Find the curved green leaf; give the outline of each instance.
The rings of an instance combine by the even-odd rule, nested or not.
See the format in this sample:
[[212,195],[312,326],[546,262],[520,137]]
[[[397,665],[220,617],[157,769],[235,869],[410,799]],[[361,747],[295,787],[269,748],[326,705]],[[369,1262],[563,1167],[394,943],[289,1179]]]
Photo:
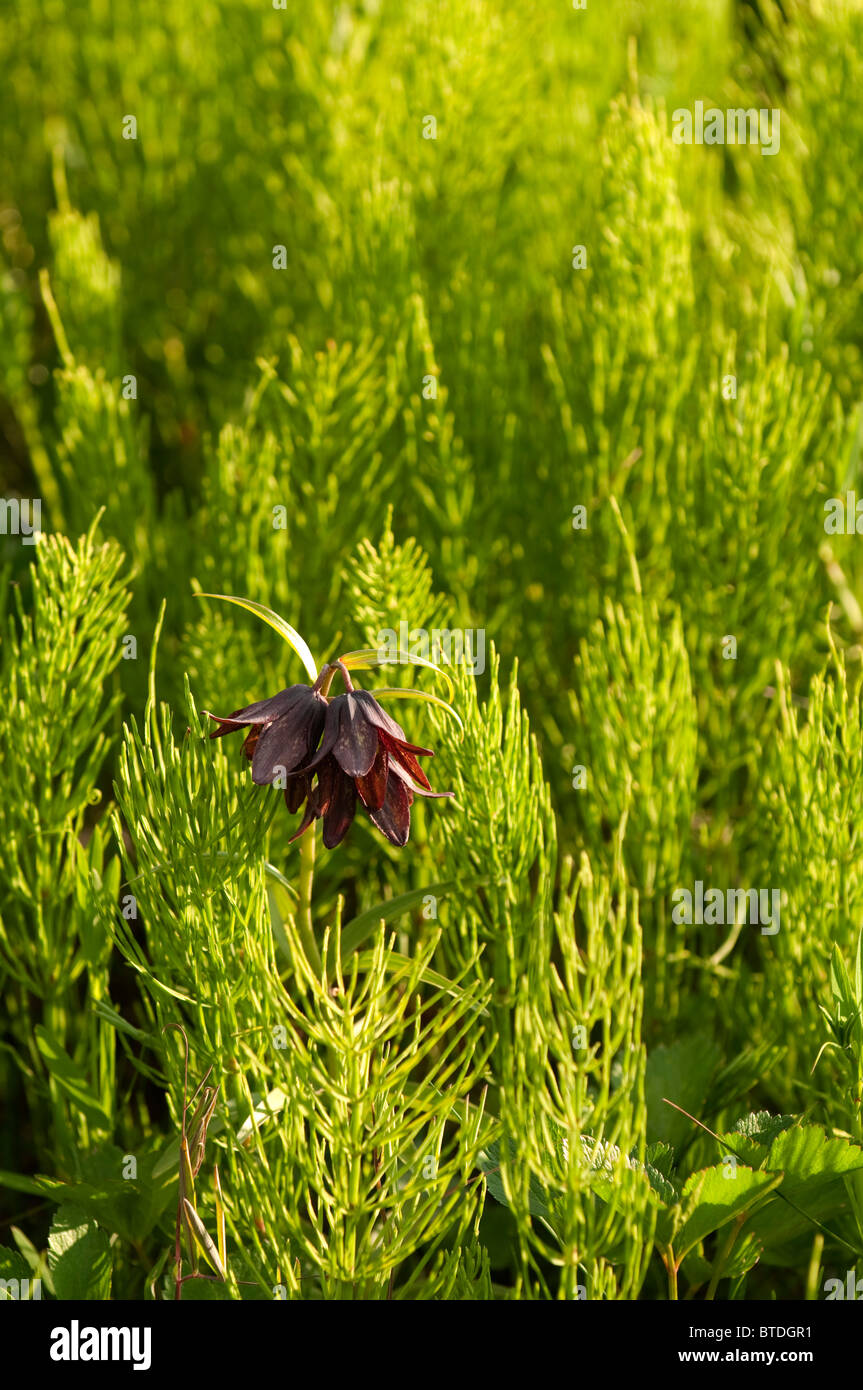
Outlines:
[[184,1213],[188,1227],[198,1247],[210,1265],[223,1281],[228,1277],[215,1243],[210,1236],[196,1210],[186,1197],[183,1202]]
[[[686,1213],[674,1235],[675,1256],[678,1261],[706,1237],[752,1208],[782,1182],[783,1174],[759,1172],[742,1165],[736,1165],[732,1177],[724,1165],[693,1173],[688,1179],[681,1195],[681,1210]],[[690,1206],[687,1199],[695,1195],[694,1205]],[[664,1212],[660,1218],[660,1228],[665,1218]],[[758,1219],[750,1214],[750,1222]]]
[[[428,896],[445,897],[459,887],[464,891],[489,884],[493,880],[486,876],[464,880],[460,883],[455,880],[437,882],[405,893],[385,902],[380,903],[360,914],[343,927],[341,934],[341,949],[342,959],[362,945],[382,921],[389,921],[399,916]],[[329,949],[330,961],[335,960],[335,944],[331,938]]]
[[269,862],[265,862],[263,866],[264,872],[272,878],[297,901],[299,898],[299,894],[297,890],[277,868]]
[[89,1083],[83,1071],[64,1049],[58,1039],[43,1025],[37,1024],[34,1031],[38,1048],[47,1069],[55,1083],[68,1097],[76,1110],[86,1117],[88,1123],[98,1129],[111,1131],[113,1125],[112,1118]]
[[292,648],[300,658],[309,677],[314,683],[318,674],[315,662],[309,647],[296,630],[272,610],[263,605],[251,600],[222,594],[196,593],[194,597],[220,599],[234,604],[258,616],[283,638]]
[[465,727],[460,717],[454,709],[445,701],[440,698],[429,693],[412,688],[386,688],[374,688],[369,692],[377,698],[382,695],[397,698],[408,699],[412,698],[427,701],[443,708],[455,719],[462,731]]
[[454,696],[454,686],[452,680],[443,669],[427,659],[399,650],[393,658],[380,658],[379,648],[363,648],[345,655],[339,658],[348,670],[369,670],[383,665],[410,664],[425,667],[439,675],[446,681],[450,698]]

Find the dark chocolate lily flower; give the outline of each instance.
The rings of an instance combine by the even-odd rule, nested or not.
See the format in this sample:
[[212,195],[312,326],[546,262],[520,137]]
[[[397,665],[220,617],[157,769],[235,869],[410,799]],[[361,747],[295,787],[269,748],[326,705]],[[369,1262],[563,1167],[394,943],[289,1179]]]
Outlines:
[[309,794],[305,816],[293,839],[305,832],[315,819],[324,818],[323,839],[326,848],[333,848],[340,843],[352,823],[358,798],[377,827],[396,846],[403,847],[408,841],[410,826],[410,808],[415,795],[446,798],[454,793],[434,793],[416,757],[433,755],[432,751],[409,743],[401,727],[384,711],[369,691],[352,690],[329,701],[321,744],[314,756],[297,768],[293,777],[300,781],[317,772],[317,783]]
[[219,723],[209,736],[216,739],[241,728],[250,729],[242,747],[246,756],[251,761],[253,782],[261,785],[269,784],[285,776],[285,799],[291,812],[299,810],[311,789],[311,776],[290,776],[316,748],[325,724],[328,708],[327,699],[312,687],[300,684],[288,687],[269,699],[254,703],[225,717],[207,715]]

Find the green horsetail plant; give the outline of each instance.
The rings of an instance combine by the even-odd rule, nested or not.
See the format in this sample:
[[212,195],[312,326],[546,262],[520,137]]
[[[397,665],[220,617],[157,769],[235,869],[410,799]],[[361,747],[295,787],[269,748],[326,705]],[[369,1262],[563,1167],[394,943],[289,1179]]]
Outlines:
[[439,1281],[431,1265],[444,1240],[458,1243],[476,1221],[483,1193],[474,1165],[485,1134],[482,1099],[471,1105],[469,1095],[482,1079],[495,1039],[476,1044],[475,1019],[487,1008],[489,989],[480,980],[444,979],[428,969],[441,936],[438,929],[412,959],[399,955],[379,927],[369,952],[338,960],[329,985],[307,964],[301,935],[292,916],[284,922],[292,956],[304,973],[305,990],[300,1003],[286,993],[282,1021],[273,1034],[273,1063],[278,1084],[244,1129],[232,1168],[231,1187],[260,1213],[265,1246],[251,1233],[263,1269],[279,1262],[272,1278],[307,1297],[316,1286],[325,1297],[433,1297]]
[[[57,208],[49,215],[48,229],[53,251],[53,288],[47,302],[60,347],[65,350],[69,342],[77,359],[116,378],[121,377],[122,356],[121,267],[105,252],[98,214],[82,215],[70,202],[63,146],[55,146],[52,152],[52,173]],[[65,308],[63,326],[59,325],[54,302],[55,294]],[[64,350],[67,367],[70,358]]]
[[618,860],[608,875],[596,873],[585,855],[576,874],[568,860],[563,864],[564,886],[554,920],[561,965],[551,968],[551,1007],[545,1021],[534,1018],[547,1046],[545,1085],[537,1097],[539,1114],[535,1133],[544,1135],[542,1150],[534,1155],[535,1169],[550,1195],[560,1248],[547,1251],[550,1261],[561,1266],[561,1296],[572,1296],[583,1275],[588,1297],[636,1298],[646,1273],[653,1226],[652,1196],[644,1165],[646,1156],[645,1051],[642,1039],[644,988],[642,980],[642,937],[638,892],[627,886],[621,868],[622,846],[618,841]]
[[[829,1050],[838,1051],[845,1096],[845,1123],[851,1135],[860,1143],[863,1139],[863,928],[858,934],[853,971],[849,971],[842,951],[834,944],[830,967],[831,1006],[819,1005],[830,1035],[821,1046],[812,1068],[813,1073],[822,1055]],[[844,1179],[855,1220],[859,1249],[863,1252],[863,1175],[856,1173]]]
[[[457,751],[444,745],[440,753],[461,810],[460,817],[434,817],[433,831],[457,880],[470,883],[482,871],[489,881],[461,899],[440,944],[446,969],[456,974],[466,969],[492,990],[487,1019],[477,1019],[476,1034],[495,1040],[487,1111],[499,1122],[496,1137],[504,1147],[480,1169],[509,1184],[518,1221],[514,1257],[524,1288],[534,1288],[525,1231],[532,1218],[528,1205],[532,1132],[531,1093],[544,1085],[542,1036],[528,1029],[518,1035],[517,1006],[526,991],[543,1013],[548,999],[548,965],[552,947],[551,924],[556,861],[556,829],[537,744],[520,701],[515,668],[506,691],[501,689],[499,658],[492,642],[488,659],[488,699],[481,701],[476,682],[463,663],[451,668],[465,732]],[[442,717],[433,706],[429,717],[442,734]]]
[[[199,1085],[191,1102],[187,1102],[188,1080],[188,1040],[182,1028],[176,1024],[166,1026],[176,1028],[182,1036],[184,1045],[184,1077],[174,1261],[175,1300],[180,1301],[184,1279],[209,1278],[199,1272],[199,1253],[203,1255],[219,1280],[226,1281],[228,1277],[224,1213],[217,1165],[214,1170],[214,1186],[216,1195],[217,1245],[210,1237],[198,1211],[194,1185],[204,1160],[208,1127],[218,1100],[218,1087],[207,1086],[209,1070]],[[183,1276],[182,1234],[185,1234],[191,1272]],[[187,1114],[189,1105],[196,1106],[187,1131]]]
[[370,645],[380,640],[380,635],[387,630],[398,631],[401,622],[405,622],[409,631],[423,628],[427,631],[449,628],[451,605],[448,598],[434,592],[434,577],[425,551],[413,537],[397,545],[392,527],[393,506],[389,503],[378,546],[366,539],[358,543],[349,563],[349,588],[353,621]]
[[[858,813],[863,787],[863,689],[849,671],[849,657],[838,653],[828,620],[829,654],[825,668],[811,680],[806,696],[795,694],[791,673],[776,667],[777,731],[762,760],[756,807],[761,833],[753,852],[759,878],[779,886],[784,894],[781,928],[763,955],[763,984],[750,1026],[759,1032],[764,999],[769,999],[771,1018],[780,1019],[790,1046],[788,1077],[796,1076],[798,1065],[808,1070],[824,1039],[822,1005],[830,998],[837,951],[850,960],[856,945],[863,909],[863,874],[859,853],[860,834]],[[826,1085],[821,1095],[826,1117],[847,1128],[847,1108],[836,1099],[838,1053],[829,1049],[815,1078],[834,1076],[834,1084]],[[795,1108],[791,1095],[784,1089],[776,1095],[783,1108]]]
[[516,1070],[507,1110],[523,1122],[484,1150],[481,1161],[492,1195],[514,1212],[526,1275],[525,1286],[540,1297],[612,1299],[637,1297],[646,1272],[652,1243],[654,1203],[645,1163],[644,1049],[642,1043],[641,933],[637,894],[627,888],[618,863],[616,879],[596,878],[586,855],[577,874],[569,860],[563,864],[564,885],[554,919],[559,967],[553,963],[545,1002],[524,983],[515,1009],[514,1052],[526,1062]]
[[499,1122],[478,1160],[493,1197],[512,1211],[519,1282],[523,1297],[635,1297],[643,1279],[649,1255],[651,1225],[649,1185],[638,1167],[645,1144],[644,1059],[641,1037],[641,937],[637,894],[626,885],[619,834],[612,875],[592,870],[586,858],[577,877],[566,860],[559,869],[564,883],[558,888],[555,824],[535,740],[520,705],[515,675],[505,698],[499,690],[499,661],[492,645],[489,667],[490,695],[484,706],[464,667],[453,670],[466,732],[456,757],[442,751],[464,817],[459,829],[445,817],[434,823],[446,841],[448,862],[466,878],[484,863],[491,871],[493,882],[468,898],[442,944],[453,969],[472,955],[491,992],[488,1032],[497,1035],[487,1111]]
[[50,1154],[73,1174],[96,1134],[103,1137],[113,1129],[116,1101],[113,1030],[91,1013],[82,1026],[77,992],[83,984],[91,1004],[107,998],[109,946],[97,924],[91,885],[96,880],[104,904],[118,888],[117,863],[106,860],[105,837],[97,826],[87,843],[87,821],[102,796],[99,783],[112,740],[111,726],[120,698],[114,675],[122,657],[126,600],[123,553],[115,544],[96,541],[97,520],[75,547],[64,537],[41,538],[31,571],[32,593],[26,607],[18,591],[15,616],[9,615],[0,658],[0,689],[5,717],[0,728],[0,755],[9,792],[0,805],[0,966],[6,978],[6,998],[15,1062],[30,1079],[46,1161]]
[[657,605],[637,595],[628,612],[608,602],[604,618],[581,645],[575,665],[572,803],[592,861],[611,870],[621,851],[627,881],[638,891],[646,937],[648,982],[659,1005],[677,1011],[682,970],[692,940],[672,936],[670,895],[691,865],[690,839],[697,778],[697,726],[689,663],[679,614],[674,607],[664,623]]
[[[437,1286],[443,1239],[476,1221],[483,1188],[474,1161],[488,1128],[470,1094],[484,1079],[495,1040],[493,1032],[476,1041],[477,1022],[487,1014],[490,985],[469,956],[459,974],[444,976],[430,966],[441,942],[438,928],[410,958],[395,950],[377,923],[410,904],[389,903],[342,929],[340,907],[318,946],[312,923],[312,856],[301,853],[297,888],[266,857],[266,838],[273,808],[243,794],[225,759],[208,758],[194,702],[187,688],[188,734],[179,744],[173,736],[169,711],[156,708],[154,663],[144,726],[127,728],[117,791],[116,835],[136,916],[115,915],[111,936],[142,985],[152,1045],[181,1013],[189,1040],[189,1066],[215,1074],[213,1084],[223,1088],[228,1119],[215,1136],[230,1181],[221,1199],[233,1267],[241,1284],[305,1297],[309,1278],[325,1291],[402,1295]],[[194,1163],[190,1148],[178,1209],[191,1242],[206,1249],[192,1187]],[[343,660],[355,669],[375,663],[375,653],[365,648]],[[414,757],[392,737],[394,756]],[[303,704],[318,696],[304,686]],[[459,893],[457,883],[432,887]],[[342,715],[332,743],[337,752]],[[361,951],[371,932],[375,945]]]

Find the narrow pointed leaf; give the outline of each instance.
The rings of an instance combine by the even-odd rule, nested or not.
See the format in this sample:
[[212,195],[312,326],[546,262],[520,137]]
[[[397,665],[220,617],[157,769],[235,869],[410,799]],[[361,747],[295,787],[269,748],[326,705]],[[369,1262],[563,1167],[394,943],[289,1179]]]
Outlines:
[[225,1213],[219,1176],[218,1165],[214,1165],[214,1180],[218,1249],[219,1257],[223,1268],[227,1271],[226,1238],[226,1230]]
[[193,1234],[196,1244],[213,1269],[224,1281],[227,1277],[226,1270],[221,1260],[218,1249],[206,1229],[198,1213],[188,1200],[184,1198],[184,1211],[189,1230]]
[[[343,960],[365,942],[382,920],[388,922],[408,911],[428,896],[445,897],[458,888],[464,891],[489,884],[492,880],[486,876],[461,881],[451,880],[433,883],[380,903],[360,914],[343,927],[341,935],[341,951]],[[330,949],[331,960],[335,961],[335,945],[331,940]]]
[[269,862],[265,862],[263,866],[265,873],[272,878],[288,893],[296,900],[300,898],[297,890],[278,869]]

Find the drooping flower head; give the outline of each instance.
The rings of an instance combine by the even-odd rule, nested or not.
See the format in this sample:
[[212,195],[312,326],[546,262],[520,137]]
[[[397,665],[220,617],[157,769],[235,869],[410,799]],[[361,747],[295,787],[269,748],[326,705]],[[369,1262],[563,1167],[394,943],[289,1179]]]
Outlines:
[[[243,751],[252,764],[252,780],[259,785],[269,784],[292,773],[317,747],[326,720],[328,701],[315,688],[299,684],[288,687],[269,699],[257,702],[226,717],[208,716],[217,719],[219,727],[211,733],[210,738],[217,738],[243,727],[250,730],[243,744]],[[283,783],[288,810],[296,812],[305,800],[311,785],[309,779],[295,778]]]
[[[287,809],[296,813],[306,802],[306,811],[293,839],[303,834],[318,819],[323,819],[323,843],[329,849],[341,843],[354,818],[358,800],[373,822],[391,843],[402,848],[409,840],[410,810],[414,797],[450,797],[453,793],[434,793],[417,758],[434,752],[408,742],[403,729],[383,709],[370,691],[355,690],[341,661],[324,668],[313,686],[295,685],[225,717],[208,715],[219,723],[209,737],[221,737],[240,728],[249,729],[243,748],[252,765],[253,782],[266,785],[282,779]],[[328,700],[326,693],[337,668],[341,671],[347,692]]]
[[402,847],[407,843],[410,827],[410,809],[414,796],[445,797],[453,794],[433,792],[416,756],[434,756],[432,751],[407,742],[403,729],[385,712],[369,691],[352,690],[329,701],[321,744],[314,756],[294,774],[300,778],[316,770],[318,783],[309,798],[306,813],[296,835],[301,835],[316,818],[324,818],[323,841],[328,849],[340,843],[353,821],[358,799],[367,810],[372,821],[392,844]]

